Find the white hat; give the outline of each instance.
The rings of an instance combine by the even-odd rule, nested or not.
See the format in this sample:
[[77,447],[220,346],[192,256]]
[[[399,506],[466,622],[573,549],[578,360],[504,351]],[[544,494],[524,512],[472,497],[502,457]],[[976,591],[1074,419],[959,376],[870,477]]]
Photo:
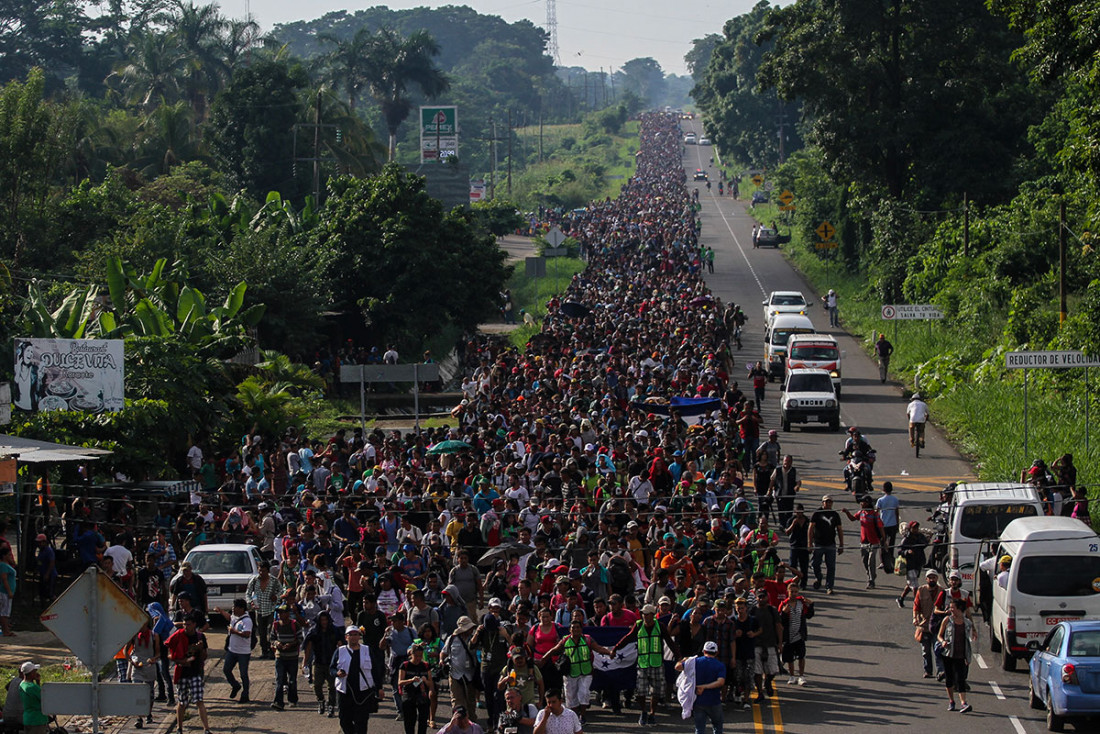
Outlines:
[[28,661],[23,663],[20,667],[20,674],[26,675],[39,669],[41,666],[32,662]]
[[503,603],[500,598],[494,597],[489,602],[488,606],[491,608],[495,607],[499,608],[503,608]]
[[361,634],[361,630],[358,626],[349,624],[345,629],[345,634],[353,632]]
[[590,443],[589,443],[585,445],[584,450],[587,452],[595,451],[596,448],[594,444]]
[[705,653],[718,654],[718,644],[714,641],[707,641],[702,648]]

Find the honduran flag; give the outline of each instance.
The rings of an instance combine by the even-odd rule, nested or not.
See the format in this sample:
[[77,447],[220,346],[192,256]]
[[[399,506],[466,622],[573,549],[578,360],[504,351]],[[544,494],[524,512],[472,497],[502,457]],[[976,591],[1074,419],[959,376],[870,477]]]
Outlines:
[[[618,650],[613,659],[593,651],[593,690],[633,690],[636,684],[636,667],[638,654],[636,641]],[[612,647],[630,631],[630,627],[586,627],[583,632],[588,635],[597,643],[608,648]]]

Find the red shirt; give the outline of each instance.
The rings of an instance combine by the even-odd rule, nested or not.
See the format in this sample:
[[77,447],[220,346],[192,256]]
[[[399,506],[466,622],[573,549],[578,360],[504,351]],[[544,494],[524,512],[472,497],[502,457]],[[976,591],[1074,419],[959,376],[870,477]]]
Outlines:
[[617,615],[615,612],[610,612],[605,615],[601,621],[601,626],[617,626],[621,627],[632,626],[640,618],[635,613],[623,607]]

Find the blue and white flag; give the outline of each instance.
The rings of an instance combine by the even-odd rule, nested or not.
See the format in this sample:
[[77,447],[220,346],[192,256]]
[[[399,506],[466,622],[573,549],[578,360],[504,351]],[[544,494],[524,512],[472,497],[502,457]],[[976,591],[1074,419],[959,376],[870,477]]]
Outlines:
[[[636,668],[638,653],[636,642],[631,642],[616,652],[615,656],[611,658],[593,651],[593,690],[631,690],[635,688]],[[630,627],[585,627],[584,633],[590,635],[594,642],[608,648],[612,647],[629,632]]]

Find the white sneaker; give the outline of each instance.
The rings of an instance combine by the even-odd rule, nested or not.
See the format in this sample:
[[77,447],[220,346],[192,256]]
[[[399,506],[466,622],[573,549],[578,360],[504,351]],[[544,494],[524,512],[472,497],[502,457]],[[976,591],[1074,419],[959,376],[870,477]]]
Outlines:
[[806,680],[804,676],[799,676],[797,680],[797,684],[800,686],[804,686],[806,684]]
[[792,685],[796,683],[797,679],[793,676],[792,676],[788,678],[787,683],[788,685]]

